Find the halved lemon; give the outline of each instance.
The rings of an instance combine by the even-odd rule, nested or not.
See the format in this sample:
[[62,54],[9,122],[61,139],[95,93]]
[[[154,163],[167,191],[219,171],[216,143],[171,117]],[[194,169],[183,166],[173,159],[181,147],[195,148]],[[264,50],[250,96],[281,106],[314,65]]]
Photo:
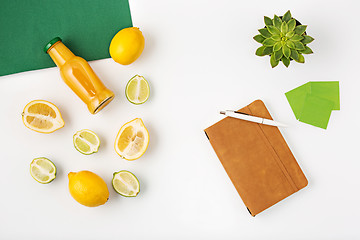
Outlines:
[[132,78],[131,78],[127,84],[125,91],[126,96],[129,101],[134,104],[141,104],[147,101],[148,97],[149,99],[150,91],[149,85],[148,83],[143,76],[136,75]]
[[87,129],[84,129],[77,132],[73,135],[73,142],[76,149],[81,153],[87,155],[97,152],[100,146],[100,140],[98,136],[93,132],[92,131]]
[[44,157],[39,157],[41,158],[35,158],[30,164],[30,173],[33,178],[37,181],[44,184],[49,183],[52,181],[56,178],[56,167],[54,163],[48,159]]
[[137,118],[123,125],[120,129],[117,135],[115,142],[115,150],[119,156],[129,161],[135,160],[141,157],[145,152],[148,146],[149,142],[149,134],[143,122],[140,118]]
[[28,103],[25,107],[22,114],[22,119],[25,126],[32,130],[42,133],[51,133],[63,127],[64,125],[64,121],[58,108],[53,104],[47,101],[43,100],[35,100]]
[[115,191],[121,195],[127,197],[136,197],[140,191],[140,184],[138,180],[134,174],[128,171],[124,170],[120,171],[113,174],[112,185]]

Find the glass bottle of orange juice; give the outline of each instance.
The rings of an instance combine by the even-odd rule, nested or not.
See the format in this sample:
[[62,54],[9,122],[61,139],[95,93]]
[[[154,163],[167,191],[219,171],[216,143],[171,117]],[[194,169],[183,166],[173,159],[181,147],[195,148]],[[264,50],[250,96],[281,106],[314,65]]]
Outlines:
[[53,39],[45,46],[44,51],[49,54],[52,59],[59,68],[61,77],[65,82],[78,96],[85,103],[92,114],[95,114],[108,104],[114,97],[114,93],[110,90],[106,88],[90,66],[87,61],[80,57],[76,56],[64,45],[59,37]]

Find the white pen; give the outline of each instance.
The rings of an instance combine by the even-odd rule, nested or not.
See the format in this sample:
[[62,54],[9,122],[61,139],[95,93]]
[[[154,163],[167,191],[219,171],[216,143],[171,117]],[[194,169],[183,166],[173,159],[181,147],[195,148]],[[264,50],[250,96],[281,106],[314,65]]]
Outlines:
[[220,111],[220,114],[222,114],[226,116],[235,118],[247,121],[255,122],[256,123],[268,125],[273,126],[286,127],[286,125],[269,119],[258,117],[253,116],[239,112],[231,110],[227,110],[223,111]]

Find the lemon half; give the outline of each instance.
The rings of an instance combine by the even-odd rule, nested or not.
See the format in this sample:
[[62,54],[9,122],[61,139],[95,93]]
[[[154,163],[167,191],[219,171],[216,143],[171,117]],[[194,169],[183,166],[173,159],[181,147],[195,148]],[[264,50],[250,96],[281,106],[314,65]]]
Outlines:
[[119,156],[127,160],[135,160],[139,158],[144,154],[147,149],[149,142],[149,134],[143,122],[140,118],[137,118],[123,125],[120,129],[117,135],[115,142],[115,150]]
[[50,133],[56,131],[64,126],[64,121],[58,108],[53,104],[47,101],[43,100],[35,100],[28,103],[25,107],[22,114],[22,119],[25,126],[32,130],[42,133]]

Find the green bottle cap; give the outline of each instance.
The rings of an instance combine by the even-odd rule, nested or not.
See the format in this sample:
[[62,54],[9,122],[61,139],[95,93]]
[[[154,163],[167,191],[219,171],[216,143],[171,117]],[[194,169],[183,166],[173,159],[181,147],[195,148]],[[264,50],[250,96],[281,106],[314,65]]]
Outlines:
[[54,38],[49,42],[48,42],[44,48],[45,53],[47,53],[47,52],[51,47],[52,46],[57,42],[60,41],[62,41],[60,37],[56,37]]

